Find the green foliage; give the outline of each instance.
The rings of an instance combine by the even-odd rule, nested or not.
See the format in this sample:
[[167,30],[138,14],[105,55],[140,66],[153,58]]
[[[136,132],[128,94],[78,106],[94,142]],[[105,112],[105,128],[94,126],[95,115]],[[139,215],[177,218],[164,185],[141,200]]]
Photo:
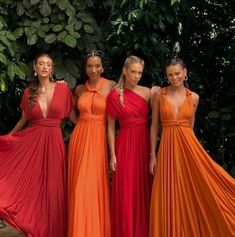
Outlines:
[[[0,0],[0,119],[0,133],[4,133],[12,128],[20,113],[19,105],[22,91],[26,84],[26,79],[30,71],[35,54],[42,52],[49,52],[55,59],[55,76],[68,82],[71,88],[75,86],[77,79],[79,79],[81,54],[84,49],[98,48],[106,51],[106,58],[108,59],[107,70],[111,79],[118,79],[123,62],[127,55],[134,54],[143,58],[146,64],[142,84],[150,86],[154,83],[164,85],[164,66],[166,58],[179,54],[186,62],[188,70],[190,87],[200,95],[200,102],[198,110],[195,130],[202,143],[214,159],[230,172],[233,170],[235,135],[235,125],[234,121],[235,111],[234,105],[235,95],[234,75],[235,71],[234,61],[235,49],[235,23],[234,19],[235,11],[232,1],[226,0],[222,2],[218,0],[213,1],[159,0],[118,0],[114,1],[110,0],[101,1],[95,0],[24,0],[20,1]],[[66,123],[64,127],[65,140],[67,141],[72,127]]]

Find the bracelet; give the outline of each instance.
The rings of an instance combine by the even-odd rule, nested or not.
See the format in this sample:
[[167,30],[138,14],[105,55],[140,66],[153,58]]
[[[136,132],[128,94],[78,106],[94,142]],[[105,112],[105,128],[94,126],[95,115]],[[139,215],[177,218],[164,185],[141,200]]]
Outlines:
[[155,153],[150,153],[150,156],[154,156],[153,155],[155,156]]

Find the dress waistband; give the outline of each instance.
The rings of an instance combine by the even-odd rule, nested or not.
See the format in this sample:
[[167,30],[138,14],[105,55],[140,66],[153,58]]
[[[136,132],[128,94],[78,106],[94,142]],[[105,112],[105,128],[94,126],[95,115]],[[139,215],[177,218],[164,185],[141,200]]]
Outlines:
[[56,119],[35,119],[37,120],[32,120],[31,125],[31,126],[35,126],[50,127],[60,127],[61,121],[62,120]]
[[181,120],[168,120],[162,121],[162,126],[165,127],[190,127],[190,123],[189,120],[183,119]]
[[102,114],[101,115],[86,113],[88,114],[81,114],[79,117],[79,121],[91,122],[94,123],[104,125],[106,124],[106,116]]
[[123,119],[119,121],[120,123],[120,127],[123,128],[135,127],[140,126],[147,125],[148,123],[148,122],[147,118],[143,117],[139,118],[133,118]]

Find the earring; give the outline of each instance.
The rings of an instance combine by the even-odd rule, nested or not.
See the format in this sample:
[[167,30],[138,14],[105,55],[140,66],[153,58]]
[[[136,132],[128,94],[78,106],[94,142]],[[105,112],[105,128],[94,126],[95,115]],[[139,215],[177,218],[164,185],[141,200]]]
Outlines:
[[188,76],[186,75],[185,74],[185,79],[183,80],[187,81],[188,80]]
[[37,76],[37,72],[35,70],[34,74],[35,78]]

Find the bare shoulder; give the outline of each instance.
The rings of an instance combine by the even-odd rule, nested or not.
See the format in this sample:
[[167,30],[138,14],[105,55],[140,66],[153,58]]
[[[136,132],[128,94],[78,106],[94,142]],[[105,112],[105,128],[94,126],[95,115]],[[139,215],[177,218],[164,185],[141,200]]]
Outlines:
[[86,90],[85,85],[84,84],[80,84],[76,86],[74,90],[74,94],[78,97],[80,97],[80,95],[84,93]]
[[193,101],[198,103],[199,99],[199,95],[197,93],[193,92],[192,91],[192,95]]
[[108,87],[113,88],[116,84],[116,82],[112,80],[106,79],[105,78],[107,86],[110,86]]
[[105,82],[103,86],[102,87],[101,91],[106,95],[115,87],[116,83],[115,81],[107,79],[105,79]]

